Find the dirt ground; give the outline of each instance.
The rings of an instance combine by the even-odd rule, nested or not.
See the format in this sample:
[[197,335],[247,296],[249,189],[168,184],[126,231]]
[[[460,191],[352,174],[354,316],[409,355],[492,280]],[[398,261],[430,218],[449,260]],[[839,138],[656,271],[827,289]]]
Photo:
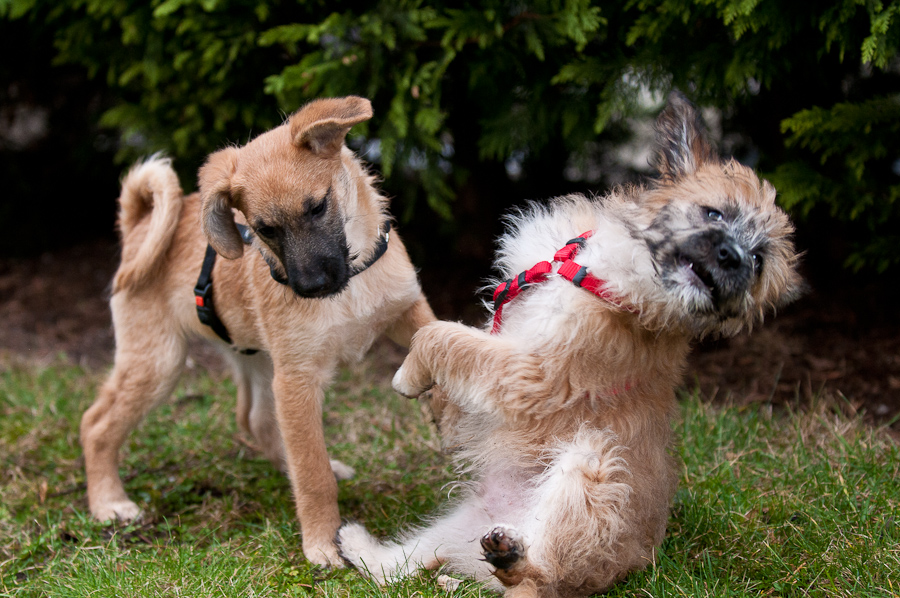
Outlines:
[[[861,312],[847,309],[847,300],[811,289],[806,296],[752,333],[727,340],[702,342],[694,351],[684,380],[687,388],[698,386],[708,400],[738,404],[769,403],[799,408],[823,397],[850,414],[859,413],[875,425],[891,424],[893,430],[900,431],[900,326],[870,321],[864,305]],[[65,355],[65,359],[94,369],[110,365],[114,344],[107,301],[109,283],[118,259],[115,241],[105,239],[29,259],[0,259],[0,364],[10,359],[49,363]],[[457,285],[446,285],[446,275],[423,273],[423,284],[440,318],[472,319],[477,300]],[[209,367],[222,367],[212,351],[201,351],[198,362]],[[402,357],[401,351],[388,348],[382,352],[388,366],[395,366]],[[455,295],[448,294],[447,288],[456,289]],[[476,288],[477,279],[468,287]]]

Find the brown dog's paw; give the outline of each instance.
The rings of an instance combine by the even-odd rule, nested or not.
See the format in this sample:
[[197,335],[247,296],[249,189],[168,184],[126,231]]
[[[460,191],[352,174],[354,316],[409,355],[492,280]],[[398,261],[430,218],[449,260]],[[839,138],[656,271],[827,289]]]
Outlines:
[[525,551],[521,541],[516,538],[514,530],[498,526],[483,536],[480,542],[486,561],[499,569],[508,570],[524,556]]
[[304,542],[303,549],[304,555],[309,562],[315,565],[328,569],[340,569],[345,567],[345,561],[339,553],[336,546],[333,542],[329,542],[314,546],[308,546]]
[[98,506],[91,507],[91,512],[95,519],[102,522],[123,523],[129,523],[140,520],[143,515],[142,511],[134,502],[127,500],[110,501]]

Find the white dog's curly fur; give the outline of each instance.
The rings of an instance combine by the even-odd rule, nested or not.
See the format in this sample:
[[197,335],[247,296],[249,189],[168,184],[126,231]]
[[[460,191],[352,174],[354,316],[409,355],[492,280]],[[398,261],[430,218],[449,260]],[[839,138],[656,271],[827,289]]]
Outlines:
[[574,258],[604,282],[614,301],[599,298],[552,271],[546,281],[529,287],[505,307],[498,335],[449,322],[430,323],[415,335],[410,353],[394,379],[394,388],[412,398],[432,387],[448,400],[441,423],[447,445],[475,481],[443,516],[390,542],[377,541],[359,523],[344,524],[337,536],[343,557],[380,583],[399,579],[419,567],[437,568],[487,581],[510,596],[585,596],[606,589],[629,572],[648,566],[662,540],[678,478],[670,451],[670,419],[676,406],[674,388],[680,379],[692,339],[706,335],[732,335],[762,319],[764,313],[795,297],[801,287],[788,217],[774,204],[775,190],[744,166],[717,158],[705,138],[694,107],[676,92],[657,121],[657,166],[662,177],[649,186],[620,189],[600,199],[575,195],[555,199],[547,205],[532,204],[508,218],[509,232],[501,238],[497,267],[507,279],[554,255],[569,240],[586,231],[594,231]]

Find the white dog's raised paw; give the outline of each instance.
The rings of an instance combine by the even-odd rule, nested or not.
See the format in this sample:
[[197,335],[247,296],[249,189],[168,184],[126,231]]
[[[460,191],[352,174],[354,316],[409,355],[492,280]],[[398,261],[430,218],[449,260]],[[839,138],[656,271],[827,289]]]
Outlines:
[[124,500],[122,501],[112,501],[91,509],[92,514],[96,521],[114,523],[118,522],[125,523],[129,523],[141,519],[143,513],[139,506],[130,500]]
[[417,398],[423,393],[433,386],[433,384],[422,386],[415,384],[407,377],[405,367],[401,366],[394,375],[392,382],[393,389],[400,394],[409,398]]

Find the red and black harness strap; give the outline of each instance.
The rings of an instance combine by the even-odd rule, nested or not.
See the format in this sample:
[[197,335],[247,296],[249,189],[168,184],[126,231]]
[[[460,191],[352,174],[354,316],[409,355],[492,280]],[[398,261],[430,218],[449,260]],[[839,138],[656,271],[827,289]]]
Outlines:
[[[629,311],[635,311],[630,308],[622,306],[618,298],[606,289],[606,282],[588,273],[587,268],[574,261],[575,256],[593,234],[593,231],[588,231],[568,241],[563,248],[556,252],[553,258],[553,263],[562,262],[556,273],[576,285],[609,302]],[[497,334],[501,327],[503,306],[517,296],[523,289],[532,284],[545,281],[553,270],[551,262],[544,261],[521,273],[516,277],[503,282],[496,289],[493,296],[494,304],[494,312],[492,334]]]
[[549,261],[540,262],[530,269],[520,273],[517,277],[508,280],[500,284],[496,289],[493,296],[494,304],[494,317],[493,321],[492,334],[498,333],[500,328],[502,316],[502,310],[504,305],[516,297],[523,289],[532,284],[543,281],[552,270],[552,266]]

